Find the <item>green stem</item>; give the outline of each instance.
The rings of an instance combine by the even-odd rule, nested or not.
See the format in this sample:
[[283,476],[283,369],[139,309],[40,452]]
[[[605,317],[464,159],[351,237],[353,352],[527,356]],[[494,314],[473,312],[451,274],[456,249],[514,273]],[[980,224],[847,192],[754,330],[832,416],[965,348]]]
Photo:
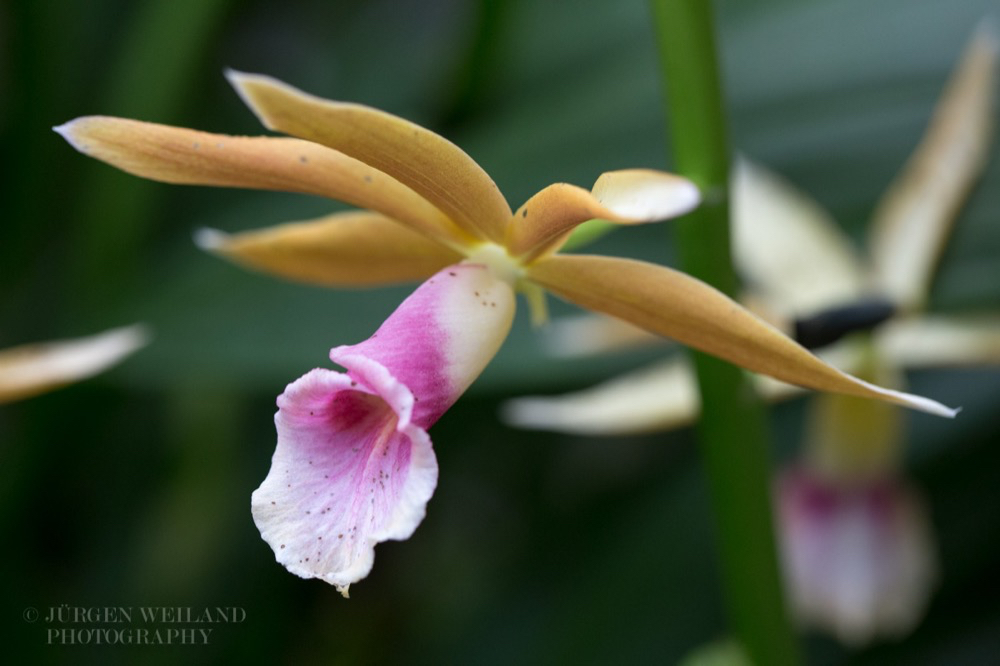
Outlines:
[[[703,404],[699,435],[717,526],[720,561],[731,627],[753,663],[771,666],[800,663],[799,648],[786,613],[775,551],[765,415],[743,373],[737,367],[697,352],[693,355]],[[731,262],[728,198],[729,152],[722,96],[717,64],[711,3],[706,0],[651,0],[665,87],[668,98],[668,126],[677,170],[700,185],[706,201],[697,211],[674,223],[682,269],[733,296],[739,286]]]

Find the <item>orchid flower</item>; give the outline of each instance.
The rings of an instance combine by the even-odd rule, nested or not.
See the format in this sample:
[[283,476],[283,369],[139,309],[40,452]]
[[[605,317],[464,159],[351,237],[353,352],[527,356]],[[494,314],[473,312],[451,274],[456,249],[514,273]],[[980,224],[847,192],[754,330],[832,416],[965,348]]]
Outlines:
[[229,81],[266,127],[297,137],[233,137],[119,118],[83,117],[56,128],[78,151],[140,176],[166,182],[283,190],[327,196],[365,209],[234,235],[214,230],[201,231],[196,239],[202,247],[241,264],[285,278],[330,286],[362,286],[429,278],[366,343],[332,349],[330,358],[348,371],[314,370],[290,385],[278,400],[278,443],[270,473],[252,499],[255,522],[283,565],[300,576],[321,578],[343,591],[370,571],[377,542],[408,537],[421,519],[436,482],[437,466],[426,430],[481,372],[507,334],[518,290],[526,295],[536,321],[544,318],[543,289],[586,308],[612,315],[740,365],[802,386],[883,400],[950,417],[955,411],[931,400],[871,385],[831,367],[712,287],[670,268],[622,258],[557,254],[572,230],[591,217],[621,224],[651,222],[682,214],[700,203],[699,190],[687,179],[657,171],[638,169],[603,173],[589,191],[566,183],[547,186],[513,212],[487,173],[461,149],[442,137],[407,120],[362,105],[318,99],[266,76],[229,72]]
[[[1000,311],[965,317],[932,315],[922,311],[934,266],[954,216],[985,163],[992,129],[999,43],[994,33],[979,29],[941,99],[924,139],[875,212],[868,266],[820,205],[775,175],[745,160],[738,163],[734,175],[734,256],[751,285],[744,302],[780,327],[822,347],[819,354],[837,366],[884,385],[901,386],[904,368],[1000,362]],[[861,644],[881,635],[899,635],[912,629],[922,616],[936,579],[935,556],[925,507],[900,472],[903,441],[902,416],[894,406],[842,396],[822,395],[815,397],[801,462],[781,473],[775,487],[780,544],[793,607],[801,622],[829,629],[846,643]],[[694,421],[700,410],[694,376],[684,359],[674,358],[587,389],[562,396],[518,398],[504,406],[505,418],[514,425],[587,434],[630,434],[675,427]],[[563,352],[591,353],[648,341],[651,337],[612,320],[563,321],[551,343]],[[770,400],[791,397],[798,389],[758,377],[758,390]]]
[[145,328],[139,324],[105,331],[96,335],[66,340],[27,344],[0,350],[0,404],[28,398],[86,379],[111,367],[146,344],[149,336]]
[[[936,111],[926,135],[905,170],[887,192],[873,220],[871,256],[867,264],[830,215],[819,204],[770,171],[746,159],[737,160],[733,175],[733,254],[739,271],[749,284],[741,299],[747,308],[786,333],[801,339],[838,367],[852,371],[863,367],[866,347],[873,344],[875,355],[896,367],[915,368],[1000,362],[1000,312],[953,317],[926,313],[922,308],[935,264],[955,214],[985,164],[993,122],[993,97],[997,73],[997,38],[985,26],[978,31]],[[512,425],[577,433],[636,434],[686,425],[696,419],[699,411],[693,377],[684,358],[674,358],[575,393],[519,398],[504,405],[504,416]],[[551,322],[545,342],[554,354],[571,357],[663,342],[646,331],[619,319],[587,316]],[[797,388],[758,378],[764,396],[779,399],[797,394]],[[872,329],[870,344],[842,338],[854,328]]]

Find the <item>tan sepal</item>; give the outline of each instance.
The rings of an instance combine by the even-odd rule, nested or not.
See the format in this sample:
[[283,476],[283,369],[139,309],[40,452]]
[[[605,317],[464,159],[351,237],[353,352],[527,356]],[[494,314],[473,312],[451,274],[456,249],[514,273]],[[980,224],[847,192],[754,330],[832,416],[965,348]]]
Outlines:
[[881,353],[892,362],[911,368],[1000,364],[1000,316],[969,316],[917,315],[917,316],[889,321],[876,332],[876,339]]
[[557,250],[577,226],[590,219],[599,218],[621,224],[633,224],[663,220],[689,212],[700,203],[700,193],[697,187],[686,178],[663,172],[641,169],[606,172],[599,177],[591,192],[564,182],[548,186],[533,196],[517,210],[508,229],[506,243],[510,254],[530,261]]
[[954,416],[956,411],[926,398],[880,388],[852,377],[827,364],[711,286],[675,270],[639,261],[609,257],[557,255],[546,258],[527,268],[527,276],[561,297],[587,308],[619,317],[646,329],[754,371],[803,387],[884,400],[942,416]]
[[416,124],[385,112],[362,105],[325,100],[305,93],[271,77],[230,71],[226,75],[244,101],[266,127],[324,145],[349,155],[393,177],[430,201],[466,232],[478,238],[501,243],[504,229],[511,216],[510,208],[492,179],[470,156],[448,140]]
[[31,344],[0,350],[0,404],[34,396],[92,376],[112,366],[147,343],[150,334],[140,324],[106,331],[96,335],[68,340]]
[[984,167],[990,146],[995,114],[993,108],[997,84],[998,39],[993,27],[983,24],[977,31],[958,68],[951,78],[922,141],[880,203],[874,216],[871,241],[873,266],[879,283],[888,295],[906,308],[916,308],[923,304],[934,267],[948,234],[951,224],[968,192]]
[[56,128],[77,150],[135,175],[168,183],[239,187],[304,193],[332,198],[363,208],[379,211],[431,237],[453,244],[464,237],[446,216],[418,194],[387,175],[351,157],[317,144],[293,138],[259,137],[237,137],[105,116],[91,116],[76,119]]
[[420,280],[430,276],[442,268],[460,261],[461,255],[430,240],[394,221],[379,214],[366,211],[353,211],[334,214],[315,220],[282,224],[277,226],[231,234],[211,229],[201,229],[194,238],[200,247],[249,268],[294,281],[325,286],[370,286]]

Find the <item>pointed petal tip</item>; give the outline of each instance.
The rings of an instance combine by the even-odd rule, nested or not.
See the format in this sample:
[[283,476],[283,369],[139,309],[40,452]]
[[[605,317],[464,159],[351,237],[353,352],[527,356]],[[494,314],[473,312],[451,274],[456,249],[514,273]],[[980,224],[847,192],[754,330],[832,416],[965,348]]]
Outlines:
[[218,253],[227,243],[230,238],[230,234],[214,228],[203,227],[196,230],[193,234],[193,241],[198,248],[209,253]]
[[955,418],[962,408],[952,408],[931,399],[916,395],[884,388],[854,378],[854,380],[893,402],[915,410],[946,418]]
[[254,114],[265,128],[275,131],[278,131],[267,115],[258,108],[258,93],[257,88],[264,88],[279,89],[298,97],[312,97],[306,93],[278,79],[268,75],[244,72],[228,68],[223,73],[243,102]]
[[87,117],[80,117],[52,127],[52,130],[64,138],[73,148],[82,153],[87,153],[86,148],[78,135],[78,131],[81,123]]
[[256,80],[273,80],[265,75],[247,72],[227,67],[222,71],[225,77],[238,94],[243,95],[243,90],[246,85]]
[[270,85],[281,84],[277,80],[265,75],[249,73],[229,68],[224,69],[224,75],[241,100],[267,129],[274,129],[264,116],[257,109],[252,89],[254,83],[262,83]]
[[152,330],[147,324],[142,323],[138,323],[116,329],[122,337],[121,339],[134,349],[138,349],[149,344],[153,337]]

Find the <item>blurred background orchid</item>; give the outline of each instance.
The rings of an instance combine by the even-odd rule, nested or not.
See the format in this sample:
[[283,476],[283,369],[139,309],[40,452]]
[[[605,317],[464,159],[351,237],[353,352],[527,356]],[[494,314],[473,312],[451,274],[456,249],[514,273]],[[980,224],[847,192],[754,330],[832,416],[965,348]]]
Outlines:
[[[992,25],[982,23],[948,83],[922,141],[873,213],[870,256],[862,259],[824,208],[782,179],[745,159],[738,161],[734,178],[734,255],[748,285],[744,301],[835,364],[871,381],[900,388],[904,383],[903,369],[951,365],[971,366],[1000,363],[1000,310],[959,315],[924,314],[933,270],[964,200],[984,169],[993,141],[999,41]],[[903,472],[904,417],[897,409],[847,397],[819,395],[812,398],[801,459],[777,475],[774,492],[784,572],[792,606],[801,623],[822,627],[853,646],[880,636],[896,637],[912,630],[921,619],[936,581],[936,556],[926,508]],[[518,426],[588,434],[632,434],[687,424],[699,416],[695,381],[685,358],[675,358],[578,392],[552,397],[520,397],[504,405],[505,419]],[[595,318],[570,319],[554,327],[548,345],[558,353],[572,356],[652,343],[652,337],[619,321]],[[783,399],[799,393],[794,387],[759,378],[756,384],[764,398]]]
[[[565,393],[661,357],[659,348],[573,360],[550,357],[526,318],[519,318],[496,359],[459,403],[434,426],[435,450],[447,465],[420,529],[406,544],[382,544],[376,570],[346,603],[332,587],[298,580],[276,565],[249,515],[247,498],[265,475],[274,444],[274,398],[292,378],[317,365],[316,350],[365,339],[414,287],[341,291],[290,285],[227,266],[192,245],[196,229],[249,230],[271,221],[312,219],[330,212],[329,200],[276,193],[176,188],[147,183],[72,154],[51,128],[76,116],[103,113],[218,132],[258,134],[259,124],[219,81],[225,68],[267,72],[309,90],[393,111],[453,140],[484,166],[510,201],[521,202],[552,181],[591,184],[602,171],[638,166],[672,171],[664,146],[663,101],[648,2],[535,3],[522,0],[341,1],[197,0],[14,0],[0,5],[0,142],[13,167],[5,176],[0,248],[0,347],[87,334],[116,322],[147,321],[156,341],[121,364],[82,383],[0,408],[0,443],[6,457],[0,523],[7,537],[5,607],[16,634],[5,649],[9,660],[30,663],[452,663],[672,662],[727,633],[705,484],[690,430],[609,440],[509,429],[496,420],[497,404],[516,395]],[[854,242],[866,234],[872,206],[919,139],[964,42],[993,0],[806,0],[715,3],[733,143],[822,204]],[[901,638],[846,648],[823,633],[806,633],[805,661],[817,664],[985,663],[1000,649],[995,588],[1000,544],[996,400],[1000,376],[993,368],[924,368],[906,374],[909,390],[965,407],[958,420],[906,415],[905,484],[922,492],[937,545],[937,587],[918,629]],[[215,628],[208,646],[48,646],[45,622],[27,623],[24,612],[62,604],[86,607],[123,606],[242,607],[246,622]],[[944,250],[920,317],[995,310],[1000,299],[1000,172],[994,158],[972,191]],[[663,224],[605,235],[586,251],[676,265]],[[788,400],[770,410],[778,461],[795,460],[812,401]],[[554,319],[573,310],[553,301]]]

